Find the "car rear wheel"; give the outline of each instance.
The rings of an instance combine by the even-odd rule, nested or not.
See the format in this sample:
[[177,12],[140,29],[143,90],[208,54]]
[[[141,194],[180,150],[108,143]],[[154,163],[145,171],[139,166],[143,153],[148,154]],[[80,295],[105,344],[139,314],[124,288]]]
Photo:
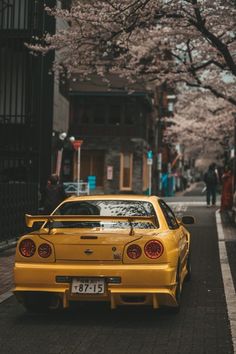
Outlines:
[[180,271],[180,267],[179,262],[177,267],[176,274],[176,282],[175,295],[176,305],[175,307],[171,307],[169,308],[172,313],[178,313],[180,311],[181,297],[181,282]]
[[45,292],[30,292],[25,294],[24,293],[23,304],[27,311],[37,313],[44,313],[49,311],[50,310],[59,309],[60,307],[59,298],[54,297],[53,295]]

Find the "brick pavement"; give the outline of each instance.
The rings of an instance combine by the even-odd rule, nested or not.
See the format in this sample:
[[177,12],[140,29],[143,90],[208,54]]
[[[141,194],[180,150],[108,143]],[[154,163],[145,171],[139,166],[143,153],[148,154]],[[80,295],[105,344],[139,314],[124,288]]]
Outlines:
[[5,292],[10,291],[13,287],[13,271],[15,255],[15,248],[10,248],[10,249],[0,252],[0,295],[4,294]]

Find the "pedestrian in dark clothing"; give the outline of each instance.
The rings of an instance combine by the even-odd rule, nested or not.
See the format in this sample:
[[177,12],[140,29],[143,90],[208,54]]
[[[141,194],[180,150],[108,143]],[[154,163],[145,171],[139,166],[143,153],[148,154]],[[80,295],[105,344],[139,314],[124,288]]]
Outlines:
[[206,197],[207,205],[209,208],[211,203],[214,207],[216,203],[216,195],[218,180],[218,178],[216,170],[216,166],[213,162],[209,167],[207,172],[204,175],[204,181],[206,185]]
[[52,211],[67,197],[63,187],[60,183],[59,185],[59,179],[57,175],[54,174],[50,176],[50,177],[47,184],[43,198],[44,206],[44,213],[47,214],[51,214]]

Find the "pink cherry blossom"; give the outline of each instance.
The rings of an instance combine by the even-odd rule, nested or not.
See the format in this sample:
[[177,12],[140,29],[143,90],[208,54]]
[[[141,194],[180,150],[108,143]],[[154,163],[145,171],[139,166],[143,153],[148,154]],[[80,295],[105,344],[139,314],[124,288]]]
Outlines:
[[74,0],[70,10],[64,10],[57,8],[46,8],[47,13],[63,21],[64,26],[53,35],[47,34],[36,44],[28,46],[31,50],[45,54],[49,50],[57,50],[57,54],[54,64],[54,70],[63,71],[68,77],[75,73],[82,79],[94,74],[99,74],[104,81],[108,73],[112,73],[136,83],[144,83],[151,89],[160,85],[165,82],[174,87],[178,95],[178,102],[173,120],[174,124],[168,124],[166,135],[167,139],[184,141],[187,151],[203,151],[207,154],[213,140],[220,142],[214,153],[220,155],[220,149],[224,148],[224,141],[232,142],[233,134],[233,119],[232,113],[235,109],[236,103],[236,30],[236,6],[234,0],[108,0],[94,1]]

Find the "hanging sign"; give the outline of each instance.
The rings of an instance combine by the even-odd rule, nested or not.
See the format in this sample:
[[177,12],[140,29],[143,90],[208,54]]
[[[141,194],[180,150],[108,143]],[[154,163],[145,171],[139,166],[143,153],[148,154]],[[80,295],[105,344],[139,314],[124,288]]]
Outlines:
[[113,180],[113,166],[107,166],[107,180]]

